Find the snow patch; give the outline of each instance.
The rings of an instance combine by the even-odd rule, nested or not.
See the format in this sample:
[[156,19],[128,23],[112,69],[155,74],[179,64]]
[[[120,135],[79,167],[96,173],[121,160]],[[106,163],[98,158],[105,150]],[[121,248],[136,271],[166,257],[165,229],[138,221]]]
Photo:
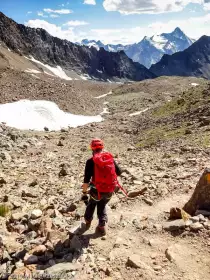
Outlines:
[[53,102],[40,100],[40,101],[21,100],[13,103],[0,104],[0,123],[5,122],[7,126],[14,127],[18,129],[25,130],[32,130],[43,131],[45,126],[50,130],[60,130],[61,128],[76,127],[85,125],[89,123],[100,122],[104,119],[100,116],[102,115],[92,116],[75,115],[73,114],[67,113],[59,109],[59,107]]
[[200,85],[196,83],[191,83],[191,85],[195,87]]
[[37,79],[41,79],[39,77],[34,74],[31,74],[31,76],[36,78]]
[[163,36],[159,35],[154,35],[153,37],[149,38],[148,37],[148,41],[158,49],[163,50],[167,41]]
[[111,112],[109,112],[107,107],[105,107],[101,113],[100,114],[100,115],[109,114]]
[[95,99],[100,99],[112,94],[114,93],[111,91],[107,93],[99,96],[95,97]]
[[46,71],[44,71],[45,74],[50,76],[55,77],[55,75],[51,74]]
[[92,78],[87,74],[83,74],[85,75],[80,75],[81,79],[86,80],[91,80]]
[[40,71],[33,69],[29,69],[29,68],[25,70],[25,72],[33,74],[37,74],[42,73]]
[[100,48],[95,42],[90,42],[86,45],[90,48],[93,47],[97,49],[99,52]]
[[28,59],[36,63],[41,65],[49,70],[56,76],[62,79],[68,80],[72,80],[72,78],[68,77],[64,71],[60,66],[54,67],[52,67],[39,61],[35,59],[31,56],[30,58],[25,57]]
[[149,110],[149,108],[147,108],[141,111],[135,112],[131,114],[128,115],[130,116],[135,116],[140,115],[145,112]]
[[11,51],[8,47],[8,51],[11,52]]

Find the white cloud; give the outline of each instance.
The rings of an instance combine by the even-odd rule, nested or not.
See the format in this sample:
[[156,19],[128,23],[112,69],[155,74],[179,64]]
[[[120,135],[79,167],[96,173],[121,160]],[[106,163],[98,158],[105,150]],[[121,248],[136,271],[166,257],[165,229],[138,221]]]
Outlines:
[[210,11],[210,2],[206,2],[204,6],[204,10],[208,11],[209,9]]
[[48,16],[46,14],[45,16],[43,12],[38,12],[37,15],[41,17],[47,18]]
[[82,26],[87,25],[90,23],[83,21],[76,20],[72,20],[63,25],[66,26],[75,26],[73,27],[78,26]]
[[50,17],[53,18],[58,18],[60,16],[56,14],[50,14]]
[[36,19],[34,20],[30,20],[24,24],[28,26],[28,27],[35,28],[40,28],[44,29],[50,34],[55,37],[57,37],[63,39],[64,39],[75,42],[78,38],[75,34],[73,28],[69,28],[66,30],[62,29],[62,27],[50,23],[44,20]]
[[165,32],[172,32],[176,27],[180,27],[186,34],[188,36],[192,38],[197,39],[203,35],[210,35],[210,14],[200,17],[191,17],[187,19],[179,20],[173,20],[166,22],[153,22],[148,26],[138,26],[131,28],[109,29],[92,29],[84,33],[84,32],[78,29],[74,29],[75,25],[69,25],[68,29],[63,28],[54,24],[51,24],[44,20],[37,19],[28,21],[27,24],[28,26],[38,28],[42,28],[48,31],[51,35],[74,42],[80,41],[85,38],[97,40],[100,40],[105,43],[119,44],[120,43],[125,44],[129,44],[133,43],[138,42],[145,36],[151,36],[155,34],[159,34]]
[[32,14],[32,11],[29,11],[28,10],[27,15]]
[[106,43],[112,43],[116,44],[120,43],[125,44],[129,44],[139,42],[145,36],[151,36],[156,34],[160,34],[164,32],[172,32],[176,27],[180,27],[190,38],[197,39],[201,37],[202,35],[206,35],[210,36],[210,13],[202,17],[191,17],[187,19],[179,20],[173,20],[166,22],[154,22],[147,26],[139,26],[131,28],[111,29],[93,29],[85,36],[88,38],[99,40]]
[[49,8],[46,8],[42,10],[47,13],[63,14],[69,14],[73,12],[74,11],[72,11],[68,9],[53,10]]
[[84,4],[92,5],[96,5],[96,0],[84,0]]
[[196,3],[200,4],[204,6],[204,8],[208,9],[210,5],[208,0],[104,0],[103,4],[104,8],[108,11],[117,11],[123,14],[141,14],[145,13],[148,14],[152,14],[170,12],[176,12],[180,11],[186,6],[190,3]]
[[208,14],[202,17],[191,17],[187,19],[179,20],[172,20],[164,23],[158,22],[157,22],[150,24],[149,29],[154,30],[154,32],[170,32],[170,31],[178,26],[179,27],[190,37],[196,39],[197,39],[203,35],[207,35],[210,36],[210,14]]

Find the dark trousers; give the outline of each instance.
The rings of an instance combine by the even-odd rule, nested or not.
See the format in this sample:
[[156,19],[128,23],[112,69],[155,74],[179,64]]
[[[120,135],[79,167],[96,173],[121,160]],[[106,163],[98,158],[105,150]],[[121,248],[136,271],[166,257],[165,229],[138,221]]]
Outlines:
[[[99,226],[104,227],[108,220],[106,209],[106,205],[109,201],[111,199],[112,193],[101,193],[99,198],[97,194],[97,196],[90,196],[90,199],[86,209],[84,217],[86,221],[90,222],[93,220],[93,216],[95,211],[96,206],[97,208],[97,214],[99,221]],[[99,199],[100,197],[100,201]]]

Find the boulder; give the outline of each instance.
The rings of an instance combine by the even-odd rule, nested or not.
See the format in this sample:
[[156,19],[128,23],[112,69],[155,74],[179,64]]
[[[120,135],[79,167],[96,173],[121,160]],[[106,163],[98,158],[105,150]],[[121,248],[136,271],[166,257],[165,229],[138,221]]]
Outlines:
[[163,229],[167,231],[176,231],[182,229],[184,229],[186,225],[187,224],[183,221],[185,220],[179,219],[181,220],[176,220],[167,222],[163,225]]
[[144,188],[140,190],[134,190],[129,192],[128,195],[129,198],[134,198],[144,194],[147,190],[147,187]]
[[196,186],[195,190],[192,196],[188,202],[185,205],[183,209],[189,214],[193,216],[196,213],[197,209],[204,209],[208,211],[210,211],[210,169],[208,168],[206,168],[203,173],[199,180],[199,181]]
[[81,265],[77,263],[60,263],[58,264],[53,265],[55,266],[50,267],[45,270],[45,274],[50,275],[62,275],[64,279],[64,274],[67,273],[74,271],[78,271],[81,267]]
[[22,212],[15,212],[17,213],[12,213],[11,217],[11,221],[19,221],[23,219],[24,217],[28,217],[26,216],[28,215]]
[[37,255],[37,256],[41,255],[45,253],[47,249],[46,246],[42,245],[38,245],[40,246],[37,246],[29,252],[31,255]]
[[197,222],[195,224],[194,222],[191,226],[190,224],[190,229],[195,232],[197,232],[203,229],[204,227],[201,223]]
[[26,265],[31,264],[37,264],[38,262],[38,257],[35,255],[31,255],[27,253],[24,258],[24,262]]
[[127,262],[127,266],[134,268],[139,268],[143,270],[146,270],[151,271],[151,267],[146,264],[142,261],[142,257],[140,255],[134,254],[129,257],[128,258]]
[[76,235],[74,236],[73,237],[70,242],[70,248],[74,250],[80,251],[82,249],[82,245],[80,240]]
[[36,209],[32,211],[31,214],[31,219],[35,220],[36,219],[40,218],[42,215],[42,210],[38,209]]

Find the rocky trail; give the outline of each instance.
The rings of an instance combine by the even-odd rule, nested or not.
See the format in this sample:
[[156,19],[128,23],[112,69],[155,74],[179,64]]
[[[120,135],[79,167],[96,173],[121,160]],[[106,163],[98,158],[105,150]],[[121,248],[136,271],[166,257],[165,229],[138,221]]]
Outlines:
[[[55,132],[20,131],[1,125],[0,130],[0,204],[5,206],[5,212],[10,211],[5,217],[0,217],[0,271],[1,279],[25,279],[73,279],[78,280],[95,279],[115,280],[119,279],[170,280],[201,280],[210,278],[210,224],[208,216],[198,215],[187,220],[168,221],[170,208],[183,206],[189,199],[204,169],[208,166],[210,150],[208,145],[209,125],[200,125],[203,120],[195,117],[190,127],[191,134],[180,134],[167,138],[158,131],[159,138],[151,142],[150,138],[153,133],[153,125],[161,124],[163,128],[168,123],[173,124],[171,116],[154,118],[153,112],[166,104],[165,93],[161,94],[161,81],[154,92],[154,80],[137,85],[127,85],[120,90],[113,89],[113,93],[97,99],[95,94],[88,93],[85,98],[97,100],[103,106],[106,101],[109,112],[103,122],[82,127],[65,129]],[[83,232],[83,217],[85,206],[81,199],[81,187],[85,162],[90,157],[89,142],[94,137],[104,138],[106,149],[113,153],[124,171],[120,180],[132,198],[125,198],[121,192],[114,195],[108,206],[108,215],[109,219],[107,236],[102,238],[95,234],[96,217],[89,231]],[[193,80],[183,79],[175,94],[173,83],[177,85],[177,79],[168,81],[167,94],[172,100],[186,91],[191,91]],[[130,113],[144,110],[146,106],[152,108],[139,115],[129,116]],[[146,134],[148,141],[146,146],[142,139]],[[150,129],[149,135],[145,129],[145,121]],[[146,191],[141,195],[135,194],[142,189]],[[204,116],[205,111],[203,105],[199,104]],[[202,80],[201,92],[206,85]],[[98,96],[105,94],[104,90]],[[91,106],[98,106],[96,102]],[[176,129],[173,125],[170,130]]]

